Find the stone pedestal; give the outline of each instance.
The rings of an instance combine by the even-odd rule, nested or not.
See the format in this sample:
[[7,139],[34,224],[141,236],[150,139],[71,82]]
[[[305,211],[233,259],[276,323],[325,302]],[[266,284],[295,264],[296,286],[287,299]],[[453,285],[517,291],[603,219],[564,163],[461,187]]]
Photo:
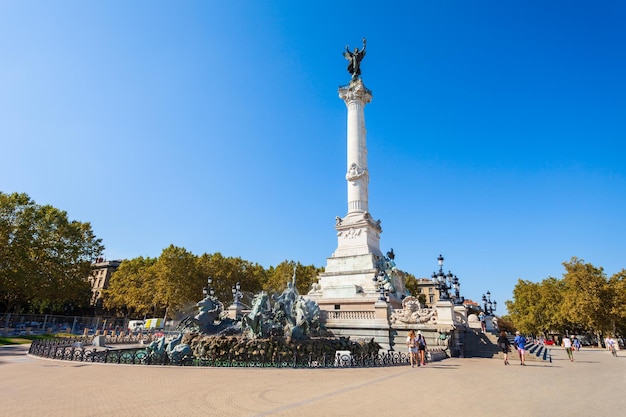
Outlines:
[[491,315],[487,315],[485,318],[486,324],[486,330],[489,332],[496,332],[498,331],[497,326],[497,321],[494,325],[494,320],[498,320],[495,316]]
[[435,303],[435,307],[437,311],[437,325],[447,325],[451,326],[455,325],[455,318],[454,305],[452,302],[445,300],[440,300]]
[[468,310],[464,305],[459,305],[455,304],[454,307],[454,313],[456,316],[457,325],[461,325],[466,328],[469,327],[468,318],[467,314]]
[[239,302],[230,305],[227,310],[227,317],[231,319],[235,320],[241,317],[242,315],[243,305]]
[[93,345],[95,346],[102,347],[106,346],[105,339],[106,341],[106,337],[102,335],[97,335],[99,336],[94,336],[93,341]]

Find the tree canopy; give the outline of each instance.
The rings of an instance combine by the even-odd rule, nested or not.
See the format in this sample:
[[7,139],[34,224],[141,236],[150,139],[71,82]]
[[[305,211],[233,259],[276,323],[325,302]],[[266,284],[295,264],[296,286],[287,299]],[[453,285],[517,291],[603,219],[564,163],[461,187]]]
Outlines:
[[296,271],[296,283],[298,291],[303,294],[307,293],[312,283],[323,270],[312,265],[305,266],[293,261],[284,261],[277,266],[266,269],[259,265],[236,257],[224,257],[221,253],[207,254],[197,256],[181,248],[171,245],[157,258],[137,258],[123,261],[120,266],[110,279],[109,288],[103,292],[105,308],[135,317],[152,316],[173,318],[183,314],[192,314],[195,304],[201,298],[203,288],[208,288],[208,277],[212,278],[210,286],[214,291],[216,297],[227,305],[233,300],[233,288],[238,282],[244,295],[244,303],[249,302],[253,295],[263,290],[269,293],[279,293],[285,289],[288,281],[292,279],[295,265]]
[[513,291],[514,301],[507,301],[507,307],[511,319],[520,331],[531,334],[567,333],[590,332],[615,334],[620,328],[622,332],[626,329],[626,269],[608,278],[602,269],[573,256],[570,261],[563,263],[565,271],[561,279],[549,277],[538,283],[519,280]]
[[89,223],[69,220],[66,212],[48,205],[38,205],[26,194],[7,194],[0,192],[0,302],[6,311],[60,311],[68,302],[78,307],[89,305],[90,287],[86,279],[91,270],[91,262],[101,254],[104,248],[100,240],[94,236]]

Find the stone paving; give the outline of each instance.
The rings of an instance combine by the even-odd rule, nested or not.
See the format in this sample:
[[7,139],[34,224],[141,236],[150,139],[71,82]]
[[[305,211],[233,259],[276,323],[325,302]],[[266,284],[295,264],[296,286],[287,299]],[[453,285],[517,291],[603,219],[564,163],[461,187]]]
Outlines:
[[513,357],[510,366],[506,366],[498,359],[448,359],[417,368],[401,367],[358,369],[305,369],[209,368],[92,364],[42,359],[27,355],[28,345],[0,347],[0,416],[122,417],[217,416],[257,417],[264,416],[423,416],[462,415],[467,417],[490,416],[622,416],[626,410],[626,352],[619,352],[624,356],[615,358],[606,351],[588,348],[575,353],[575,362],[570,362],[562,349],[553,349],[553,362],[530,362],[523,368]]

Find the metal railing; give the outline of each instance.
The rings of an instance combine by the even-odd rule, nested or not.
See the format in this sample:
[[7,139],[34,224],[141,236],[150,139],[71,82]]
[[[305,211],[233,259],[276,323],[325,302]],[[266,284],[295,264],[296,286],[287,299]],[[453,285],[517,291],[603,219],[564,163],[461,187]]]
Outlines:
[[95,348],[85,347],[91,343],[90,338],[33,340],[28,354],[40,357],[58,360],[81,362],[144,365],[167,365],[190,366],[223,367],[254,367],[277,368],[313,368],[380,367],[399,366],[409,364],[409,356],[402,352],[389,352],[385,353],[356,355],[340,353],[334,355],[307,353],[309,354],[295,354],[288,356],[275,355],[270,357],[264,355],[238,354],[231,352],[224,356],[210,355],[204,358],[198,358],[186,356],[175,362],[165,353],[160,354],[148,353],[145,348],[113,349],[99,350]]

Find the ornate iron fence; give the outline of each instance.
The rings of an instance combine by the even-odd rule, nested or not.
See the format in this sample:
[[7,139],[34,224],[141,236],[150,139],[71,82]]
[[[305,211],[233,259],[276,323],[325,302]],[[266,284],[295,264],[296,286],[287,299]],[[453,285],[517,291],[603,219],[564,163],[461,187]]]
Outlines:
[[232,352],[224,356],[211,355],[205,358],[198,358],[186,356],[175,363],[166,353],[158,354],[149,354],[145,348],[109,349],[86,348],[80,343],[89,343],[88,339],[50,339],[46,340],[33,340],[28,354],[50,359],[82,362],[145,365],[167,365],[221,367],[252,367],[275,368],[333,368],[356,367],[382,367],[406,365],[410,362],[408,355],[401,352],[393,352],[365,355],[354,355],[346,353],[338,353],[334,355],[297,354],[287,357],[256,355],[237,355]]

